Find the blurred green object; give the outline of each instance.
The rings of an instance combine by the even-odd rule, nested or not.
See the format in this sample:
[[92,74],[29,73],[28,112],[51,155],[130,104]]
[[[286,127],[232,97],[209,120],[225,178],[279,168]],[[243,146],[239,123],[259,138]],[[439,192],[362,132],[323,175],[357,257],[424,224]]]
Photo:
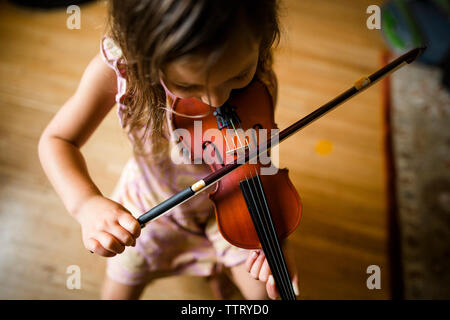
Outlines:
[[433,1],[435,4],[437,6],[446,13],[447,17],[450,17],[450,1],[448,0],[433,0]]
[[409,8],[404,0],[395,0],[386,4],[382,12],[382,31],[384,34],[388,43],[390,44],[394,51],[402,52],[425,44],[419,28]]
[[450,0],[391,0],[384,4],[381,11],[381,32],[388,46],[396,53],[400,54],[419,46],[427,46],[427,50],[421,55],[418,61],[430,65],[439,67],[442,71],[442,84],[450,91]]
[[382,23],[381,32],[387,43],[394,52],[401,53],[416,47],[426,45],[428,48],[420,58],[419,61],[433,65],[441,65],[445,60],[450,48],[450,0],[392,0],[385,3],[382,9],[381,16]]

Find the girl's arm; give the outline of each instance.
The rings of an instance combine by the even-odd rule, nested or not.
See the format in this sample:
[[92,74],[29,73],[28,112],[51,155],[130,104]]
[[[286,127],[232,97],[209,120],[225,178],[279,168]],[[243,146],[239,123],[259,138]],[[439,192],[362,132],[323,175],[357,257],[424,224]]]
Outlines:
[[125,245],[132,245],[140,232],[139,223],[119,204],[105,198],[89,176],[85,160],[80,151],[82,147],[110,110],[115,104],[115,95],[117,91],[116,78],[115,72],[105,64],[98,54],[89,64],[74,95],[64,104],[45,129],[40,138],[38,150],[40,159],[45,172],[68,211],[82,226],[84,244],[90,250],[104,256],[111,256],[123,251]]

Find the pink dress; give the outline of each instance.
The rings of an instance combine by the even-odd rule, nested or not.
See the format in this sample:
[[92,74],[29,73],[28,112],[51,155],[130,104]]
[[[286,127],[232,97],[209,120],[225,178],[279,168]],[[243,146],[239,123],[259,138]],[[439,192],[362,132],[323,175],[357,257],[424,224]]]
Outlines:
[[[230,267],[242,264],[247,258],[250,251],[230,245],[221,235],[217,227],[213,206],[207,191],[202,193],[146,225],[138,239],[135,247],[127,247],[124,252],[107,260],[107,276],[116,281],[128,285],[136,285],[148,282],[153,279],[171,275],[187,275],[208,276],[220,271],[222,267]],[[174,164],[168,156],[167,161],[157,162],[142,156],[133,156],[126,164],[111,199],[121,204],[131,212],[136,218],[169,197],[210,173],[208,165],[182,164]],[[126,90],[126,70],[122,67],[125,63],[120,49],[109,37],[104,37],[101,42],[101,57],[116,72],[118,88],[116,99],[121,127],[126,129],[128,109],[124,103]],[[175,147],[172,131],[172,113],[167,111],[166,116],[170,147]],[[167,105],[171,104],[171,98],[167,95]],[[146,141],[144,148],[150,147],[150,141]],[[132,144],[133,136],[129,135]]]

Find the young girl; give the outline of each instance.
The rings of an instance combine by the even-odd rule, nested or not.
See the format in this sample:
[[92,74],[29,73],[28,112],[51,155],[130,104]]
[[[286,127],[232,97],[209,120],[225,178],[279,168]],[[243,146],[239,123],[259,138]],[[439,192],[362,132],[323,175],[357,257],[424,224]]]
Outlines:
[[[40,159],[46,173],[69,212],[81,225],[83,242],[87,250],[108,258],[105,283],[102,292],[102,298],[123,299],[138,298],[147,283],[159,277],[178,274],[208,276],[220,271],[223,266],[231,271],[231,277],[246,299],[278,298],[278,292],[263,252],[259,250],[246,250],[235,247],[225,241],[218,230],[212,205],[205,192],[174,209],[169,213],[149,223],[142,231],[136,218],[170,196],[208,174],[210,168],[205,164],[173,164],[169,153],[176,144],[174,140],[171,107],[175,100],[194,97],[210,105],[212,109],[222,105],[229,97],[232,90],[246,87],[256,77],[266,85],[276,103],[276,80],[271,68],[271,47],[279,37],[276,0],[126,0],[113,0],[110,4],[109,33],[102,39],[100,54],[93,59],[87,68],[76,92],[54,117],[43,133],[39,145]],[[105,198],[90,177],[80,149],[116,102],[121,126],[126,130],[134,149],[134,155],[126,165],[111,199]],[[296,272],[287,253],[287,258],[295,290],[298,291]]]

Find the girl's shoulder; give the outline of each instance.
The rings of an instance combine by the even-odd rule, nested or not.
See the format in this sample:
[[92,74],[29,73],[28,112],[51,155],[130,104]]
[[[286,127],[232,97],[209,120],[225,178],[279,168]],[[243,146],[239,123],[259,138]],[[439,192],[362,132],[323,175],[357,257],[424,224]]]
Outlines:
[[103,59],[109,66],[119,72],[119,76],[126,76],[126,62],[123,56],[122,50],[121,50],[120,46],[116,44],[112,38],[106,35],[102,37],[100,45],[100,52]]
[[122,128],[126,127],[128,123],[129,114],[127,104],[128,106],[130,97],[127,92],[126,67],[126,61],[123,55],[121,48],[115,42],[111,37],[106,35],[102,37],[100,44],[100,53],[103,60],[107,65],[115,71],[117,79],[117,87],[116,102],[118,106],[118,110],[117,111]]

